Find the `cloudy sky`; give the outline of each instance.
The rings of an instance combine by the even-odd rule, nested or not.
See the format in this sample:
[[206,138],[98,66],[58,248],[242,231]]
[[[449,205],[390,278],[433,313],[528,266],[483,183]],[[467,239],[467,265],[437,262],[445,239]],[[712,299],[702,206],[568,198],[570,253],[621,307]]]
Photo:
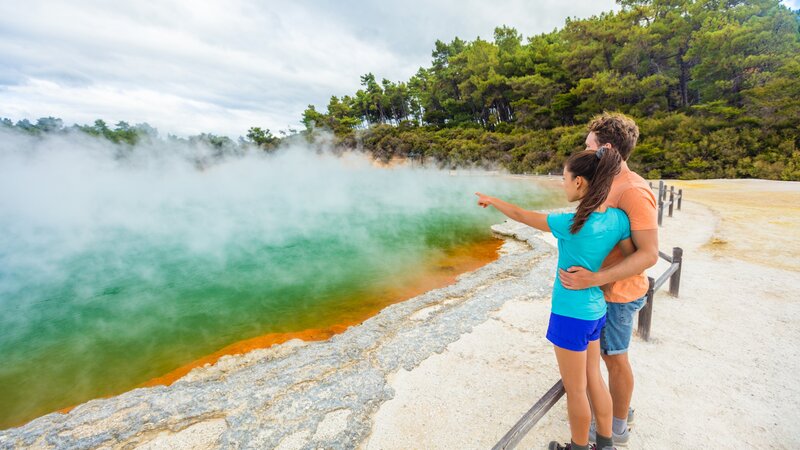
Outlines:
[[[52,116],[63,118],[66,124],[91,123],[99,117],[112,124],[122,120],[132,123],[147,122],[162,131],[183,136],[205,132],[238,137],[251,126],[264,126],[274,131],[300,127],[301,112],[311,103],[323,109],[331,95],[353,94],[359,87],[359,76],[368,72],[394,81],[407,80],[421,66],[429,66],[434,40],[491,38],[494,27],[505,24],[517,28],[525,37],[562,27],[566,17],[585,17],[615,8],[614,0],[475,0],[335,1],[273,1],[237,0],[210,2],[179,0],[135,2],[112,2],[97,0],[76,0],[68,2],[0,0],[0,116],[14,120]],[[785,3],[796,8],[798,0]]]

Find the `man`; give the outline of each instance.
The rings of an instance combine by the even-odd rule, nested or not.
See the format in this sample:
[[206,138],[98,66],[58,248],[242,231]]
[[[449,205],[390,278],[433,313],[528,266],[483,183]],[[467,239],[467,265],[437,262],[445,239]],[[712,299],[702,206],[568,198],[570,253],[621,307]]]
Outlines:
[[[608,308],[606,324],[600,336],[601,353],[609,373],[609,387],[613,403],[613,442],[624,443],[629,439],[628,421],[630,404],[634,386],[634,377],[627,354],[633,328],[633,318],[636,312],[644,306],[649,283],[644,271],[658,261],[658,249],[656,199],[647,182],[640,176],[629,169],[626,163],[636,144],[639,134],[638,128],[632,119],[620,113],[604,113],[592,119],[588,126],[589,133],[586,139],[586,149],[595,150],[602,146],[611,146],[619,152],[623,159],[621,171],[615,178],[605,205],[621,209],[629,216],[632,240],[636,251],[625,258],[617,247],[609,254],[599,272],[593,272],[581,267],[571,267],[566,270],[559,270],[559,277],[563,286],[569,289],[583,289],[595,286],[603,287]],[[594,441],[596,433],[591,429],[589,438]]]

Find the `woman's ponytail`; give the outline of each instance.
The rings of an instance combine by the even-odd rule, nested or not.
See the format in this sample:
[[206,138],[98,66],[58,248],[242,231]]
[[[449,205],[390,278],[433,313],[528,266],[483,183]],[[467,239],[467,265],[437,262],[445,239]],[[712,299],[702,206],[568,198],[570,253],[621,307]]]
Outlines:
[[581,199],[572,222],[570,230],[572,234],[578,233],[588,219],[590,214],[599,208],[605,201],[609,193],[614,178],[621,170],[622,157],[613,147],[601,147],[597,150],[585,150],[571,156],[566,163],[567,171],[576,177],[581,175],[588,183],[588,188],[585,195]]

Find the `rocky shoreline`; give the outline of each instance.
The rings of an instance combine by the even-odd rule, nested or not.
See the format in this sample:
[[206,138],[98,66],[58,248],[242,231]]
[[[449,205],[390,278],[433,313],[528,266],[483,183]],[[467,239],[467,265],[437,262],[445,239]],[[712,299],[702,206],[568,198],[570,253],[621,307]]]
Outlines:
[[506,239],[500,259],[473,272],[462,275],[457,283],[388,307],[376,316],[326,341],[304,342],[297,340],[241,355],[223,357],[217,364],[196,369],[172,385],[137,389],[112,398],[93,400],[75,408],[67,414],[51,413],[20,427],[0,432],[0,448],[73,448],[357,448],[369,436],[373,416],[381,404],[394,397],[387,378],[401,368],[410,370],[435,353],[440,353],[451,343],[488,319],[490,313],[512,299],[548,300],[556,251],[538,237],[539,232],[519,224],[507,222],[493,227],[493,231]]

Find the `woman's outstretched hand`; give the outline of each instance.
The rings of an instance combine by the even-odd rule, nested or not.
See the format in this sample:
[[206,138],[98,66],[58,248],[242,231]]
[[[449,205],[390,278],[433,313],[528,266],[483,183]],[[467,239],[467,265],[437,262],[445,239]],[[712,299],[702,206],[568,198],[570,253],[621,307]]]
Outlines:
[[479,197],[478,201],[478,205],[484,208],[492,204],[491,203],[492,197],[490,197],[478,192],[474,193]]

